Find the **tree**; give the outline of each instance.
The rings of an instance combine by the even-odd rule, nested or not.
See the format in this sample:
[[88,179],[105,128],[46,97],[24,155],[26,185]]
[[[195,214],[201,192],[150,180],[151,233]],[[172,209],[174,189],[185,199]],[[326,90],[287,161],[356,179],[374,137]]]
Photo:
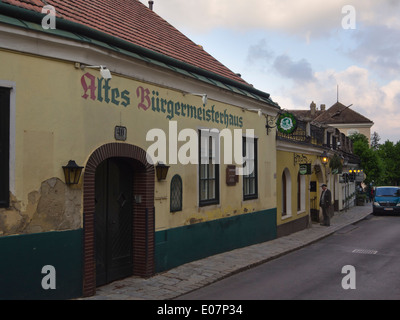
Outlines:
[[368,138],[363,134],[359,133],[355,133],[351,135],[348,137],[352,140],[353,144],[356,142],[362,142],[362,144],[369,148],[369,143]]
[[376,131],[372,134],[371,139],[371,148],[374,150],[378,150],[379,146],[379,142],[381,138],[380,137],[379,135]]
[[400,181],[400,173],[398,169],[400,164],[400,144],[398,141],[396,145],[392,142],[388,140],[383,144],[379,145],[377,152],[379,156],[385,164],[384,180],[385,184],[392,185],[398,185]]
[[366,176],[365,182],[368,183],[373,181],[377,184],[382,184],[384,181],[385,164],[379,156],[377,152],[370,148],[368,139],[364,134],[356,133],[348,137],[353,141],[353,151],[360,159],[361,164],[360,164],[363,169]]

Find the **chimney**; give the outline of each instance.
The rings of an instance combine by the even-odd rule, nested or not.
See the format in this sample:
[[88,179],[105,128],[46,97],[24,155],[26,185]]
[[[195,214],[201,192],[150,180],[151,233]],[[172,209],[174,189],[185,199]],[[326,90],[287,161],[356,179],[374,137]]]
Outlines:
[[325,104],[321,104],[320,109],[322,110],[320,111],[325,111],[326,109],[326,105]]
[[316,112],[316,105],[313,100],[311,104],[310,103],[311,116],[314,116]]
[[150,0],[151,1],[148,1],[150,11],[151,10],[153,10],[153,7],[154,1]]

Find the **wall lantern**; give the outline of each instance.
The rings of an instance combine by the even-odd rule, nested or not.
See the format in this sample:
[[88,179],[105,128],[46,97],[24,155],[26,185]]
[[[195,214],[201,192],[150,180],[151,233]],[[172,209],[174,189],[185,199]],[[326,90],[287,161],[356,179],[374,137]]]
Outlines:
[[324,165],[326,165],[328,163],[329,159],[328,155],[325,150],[321,155],[320,158],[321,156],[321,160]]
[[165,180],[167,176],[168,171],[170,167],[161,162],[158,162],[156,166],[156,171],[157,179],[158,181]]
[[79,182],[83,167],[77,165],[75,161],[74,160],[70,160],[67,165],[62,167],[64,172],[65,177],[65,181],[67,185],[78,184]]

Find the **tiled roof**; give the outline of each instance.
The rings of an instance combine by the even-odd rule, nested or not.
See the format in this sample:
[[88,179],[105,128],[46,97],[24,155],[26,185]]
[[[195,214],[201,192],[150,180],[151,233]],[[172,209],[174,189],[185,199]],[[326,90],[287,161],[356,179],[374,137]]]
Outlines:
[[4,3],[10,4],[18,7],[41,13],[42,9],[45,5],[51,5],[55,7],[57,13],[57,17],[87,26],[110,35],[124,40],[139,46],[183,62],[196,67],[219,75],[242,84],[249,85],[241,77],[232,71],[210,55],[200,46],[196,44],[143,4],[137,0],[0,0]]
[[336,103],[326,110],[315,110],[313,114],[310,109],[308,110],[291,110],[289,111],[302,118],[306,118],[310,119],[315,122],[323,124],[361,124],[372,124],[374,122],[364,116],[339,102]]
[[368,124],[373,124],[373,122],[369,119],[357,112],[339,102],[337,102],[324,112],[323,112],[317,117],[314,120],[321,123],[330,124],[359,124],[363,123]]
[[317,110],[312,114],[311,110],[298,110],[294,109],[296,110],[290,110],[288,111],[302,118],[305,118],[313,120],[324,112],[325,111]]

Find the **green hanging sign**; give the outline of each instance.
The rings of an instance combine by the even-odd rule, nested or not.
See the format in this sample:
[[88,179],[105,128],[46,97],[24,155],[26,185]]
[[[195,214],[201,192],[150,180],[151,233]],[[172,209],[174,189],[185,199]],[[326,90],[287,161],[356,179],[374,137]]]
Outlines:
[[299,167],[299,171],[300,175],[311,175],[312,172],[311,167],[311,163],[307,164],[300,164]]
[[297,120],[293,114],[287,112],[287,113],[282,114],[278,117],[277,122],[276,121],[278,131],[285,134],[290,134],[294,132],[296,130],[297,126]]

